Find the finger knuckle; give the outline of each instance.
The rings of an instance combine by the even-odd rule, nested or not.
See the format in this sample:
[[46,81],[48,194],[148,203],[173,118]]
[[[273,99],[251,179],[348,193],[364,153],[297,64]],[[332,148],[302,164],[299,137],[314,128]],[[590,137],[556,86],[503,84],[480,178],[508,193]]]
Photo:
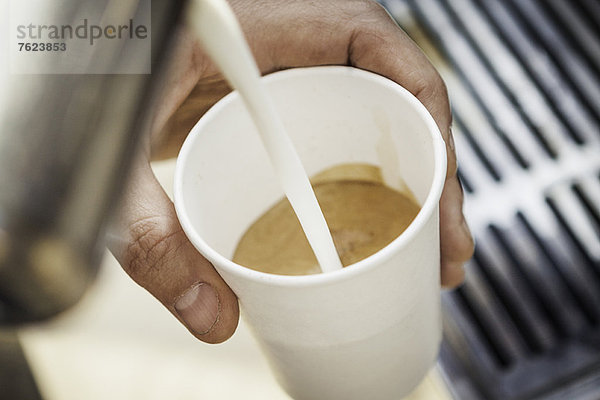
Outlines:
[[424,68],[421,72],[420,76],[417,78],[415,83],[416,87],[416,91],[415,95],[420,98],[441,100],[445,101],[448,97],[448,92],[446,84],[438,72],[431,66],[430,68]]
[[157,217],[153,217],[137,221],[131,225],[130,230],[132,239],[127,249],[124,268],[130,276],[140,283],[150,280],[162,270],[169,260],[176,252],[181,245],[177,239],[182,228],[171,227],[163,218]]
[[[437,121],[444,137],[448,140],[453,140],[448,136],[451,135],[452,115],[450,108],[449,93],[445,82],[441,76],[433,66],[428,66],[420,71],[418,75],[414,77],[414,82],[415,90],[413,94],[425,104],[429,104],[431,108],[430,112],[438,117]],[[449,148],[454,154],[453,142],[447,142],[450,144]]]

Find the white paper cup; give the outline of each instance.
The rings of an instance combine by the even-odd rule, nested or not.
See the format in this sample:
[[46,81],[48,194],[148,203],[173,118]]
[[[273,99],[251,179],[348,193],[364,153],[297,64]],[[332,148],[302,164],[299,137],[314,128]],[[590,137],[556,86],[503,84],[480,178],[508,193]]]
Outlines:
[[262,273],[236,264],[230,260],[240,238],[252,222],[283,196],[251,119],[237,93],[228,95],[207,112],[192,130],[182,148],[177,161],[174,192],[177,214],[188,237],[195,246],[214,266],[239,298],[243,315],[265,353],[280,384],[295,399],[362,399],[398,399],[412,390],[425,375],[435,361],[441,339],[438,204],[445,178],[446,162],[444,142],[433,119],[422,104],[404,88],[381,76],[354,68],[329,66],[287,70],[266,76],[263,81],[271,95],[309,176],[342,163],[368,163],[382,167],[388,186],[399,187],[401,177],[423,208],[404,233],[377,253],[349,267],[331,273],[303,276],[285,276]]

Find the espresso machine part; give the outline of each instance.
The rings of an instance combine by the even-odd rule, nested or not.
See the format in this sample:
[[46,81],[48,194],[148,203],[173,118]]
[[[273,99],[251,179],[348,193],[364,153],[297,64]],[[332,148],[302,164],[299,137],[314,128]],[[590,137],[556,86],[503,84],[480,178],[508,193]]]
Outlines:
[[466,266],[466,282],[457,290],[443,293],[444,339],[440,356],[440,368],[454,398],[464,400],[579,400],[600,398],[600,35],[600,2],[590,0],[387,0],[382,2],[428,54],[444,78],[450,95],[460,178],[465,189],[465,213],[476,240],[475,256]]
[[[150,60],[151,73],[129,74],[8,74],[3,77],[3,104],[0,115],[0,326],[13,326],[54,316],[76,302],[93,280],[104,248],[103,231],[128,175],[129,165],[138,146],[140,135],[148,129],[149,116],[160,79],[166,69],[169,51],[175,46],[173,38],[185,1],[157,0],[61,0],[51,9],[69,17],[75,24],[85,16],[99,15],[125,21],[143,13],[150,14],[151,55]],[[107,71],[119,71],[122,64],[136,62],[135,46],[107,48],[99,46],[87,61],[91,69],[100,62],[106,63]]]
[[[173,47],[176,27],[184,6],[184,0],[54,0],[49,9],[74,26],[84,18],[98,17],[104,21],[118,23],[142,16],[149,22],[150,48],[142,55],[134,45],[95,46],[93,51],[72,61],[88,67],[77,74],[21,74],[17,71],[0,71],[0,390],[2,398],[38,400],[42,397],[20,343],[17,327],[52,317],[77,302],[95,277],[104,246],[103,233],[127,177],[131,161],[140,143],[140,137],[148,128],[150,114]],[[131,74],[113,73],[129,69],[145,57],[145,73]]]

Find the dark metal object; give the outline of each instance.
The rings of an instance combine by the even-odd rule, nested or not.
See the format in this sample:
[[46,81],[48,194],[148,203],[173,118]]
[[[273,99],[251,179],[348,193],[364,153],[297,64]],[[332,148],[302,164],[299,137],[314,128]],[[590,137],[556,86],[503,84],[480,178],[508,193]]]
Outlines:
[[2,398],[18,400],[22,399],[33,400],[41,400],[42,397],[32,374],[16,333],[13,331],[0,331],[0,360],[3,360],[0,364],[0,391]]
[[[133,8],[138,13],[151,13],[151,74],[123,75],[46,75],[11,76],[13,96],[0,121],[0,326],[42,320],[62,311],[77,301],[94,278],[103,249],[102,233],[126,178],[130,163],[139,147],[141,133],[148,129],[149,115],[161,73],[166,67],[169,52],[174,45],[172,41],[184,1],[152,0],[150,10],[145,2],[113,0],[83,1],[63,0],[57,7],[61,13],[72,13],[74,19],[83,8],[94,15],[104,15],[104,10],[128,12]],[[122,62],[129,62],[136,57],[121,57],[119,52],[135,50],[116,48],[109,54],[115,66]],[[99,55],[105,61],[105,53]]]
[[455,398],[462,400],[600,399],[600,28],[600,4],[591,0],[565,1],[555,0],[392,0],[383,2],[402,25],[420,44],[430,36],[444,57],[434,57],[447,82],[453,106],[460,177],[466,189],[465,211],[477,242],[475,255],[467,267],[467,282],[456,291],[444,293],[444,340],[440,360],[448,384]]
[[[101,13],[106,9],[128,11],[137,4],[136,13],[151,12],[151,74],[127,75],[45,75],[11,76],[11,105],[0,118],[0,326],[5,328],[49,318],[77,302],[94,278],[104,248],[103,231],[127,177],[130,164],[141,144],[140,136],[148,127],[154,98],[167,65],[177,23],[183,10],[184,1],[152,0],[151,11],[136,2],[107,0],[81,1],[65,0],[56,4],[56,9],[75,17],[84,7],[86,12]],[[16,334],[13,330],[0,331],[0,398],[37,400],[42,399]],[[136,50],[124,48],[96,55],[104,61],[110,56],[116,68],[123,59],[131,61],[136,56],[120,57],[119,52]]]

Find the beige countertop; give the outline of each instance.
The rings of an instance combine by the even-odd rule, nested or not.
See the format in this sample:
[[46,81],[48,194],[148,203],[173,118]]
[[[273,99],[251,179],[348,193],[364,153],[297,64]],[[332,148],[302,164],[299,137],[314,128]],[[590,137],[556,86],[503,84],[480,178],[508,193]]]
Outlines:
[[[112,257],[107,253],[96,283],[76,307],[48,324],[27,328],[20,333],[26,352],[45,400],[101,400],[205,399],[228,400],[239,399],[284,400],[289,398],[278,386],[271,375],[266,362],[242,321],[232,339],[220,345],[208,345],[196,340],[151,295],[131,281]],[[450,398],[435,368],[408,399],[441,400]],[[168,161],[154,164],[155,171],[168,192],[170,192],[174,162]]]

